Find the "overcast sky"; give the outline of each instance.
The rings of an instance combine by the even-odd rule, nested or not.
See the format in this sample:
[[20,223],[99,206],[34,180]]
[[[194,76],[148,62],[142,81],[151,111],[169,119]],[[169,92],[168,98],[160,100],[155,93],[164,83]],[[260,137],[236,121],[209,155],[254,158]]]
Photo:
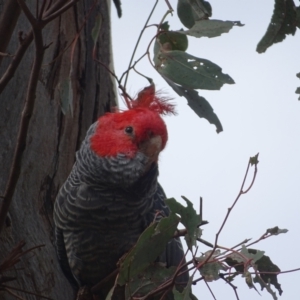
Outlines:
[[[300,37],[298,32],[293,36],[288,36],[283,43],[275,44],[263,54],[258,54],[255,50],[257,44],[267,29],[273,10],[273,0],[261,0],[245,1],[237,0],[217,1],[210,1],[213,8],[213,19],[240,21],[246,26],[233,28],[229,33],[213,39],[189,37],[189,47],[186,52],[198,57],[207,59],[219,65],[225,74],[229,74],[237,84],[226,85],[219,91],[197,91],[208,100],[222,123],[224,131],[218,135],[214,127],[204,119],[200,119],[188,106],[185,99],[176,95],[145,58],[137,67],[139,71],[152,78],[158,88],[174,98],[177,108],[178,116],[164,117],[168,127],[169,139],[167,147],[160,156],[160,181],[168,196],[179,200],[181,195],[187,196],[198,209],[200,195],[204,200],[204,219],[210,222],[204,229],[202,238],[212,242],[223,221],[227,211],[238,194],[245,172],[249,157],[259,153],[258,175],[253,187],[247,195],[242,196],[232,213],[219,239],[219,244],[229,248],[248,238],[256,239],[264,233],[267,228],[276,226],[289,229],[288,233],[273,237],[256,245],[257,249],[264,250],[274,263],[284,271],[300,267],[299,254],[300,202],[300,103],[295,91],[300,85],[300,81],[295,74],[300,72]],[[120,76],[126,70],[138,36],[153,5],[153,0],[122,0],[123,16],[119,20],[112,6],[113,48],[116,75]],[[283,290],[282,300],[290,300],[299,299],[300,272],[279,275],[279,281]],[[235,280],[241,300],[273,299],[266,291],[262,291],[260,296],[253,289],[249,290],[243,279]],[[218,300],[236,299],[233,290],[221,280],[209,284]],[[136,74],[130,74],[127,89],[133,96],[149,83]],[[139,47],[136,59],[145,52],[149,42],[155,34],[155,27],[150,27],[146,32]],[[198,299],[213,299],[204,283],[200,282],[193,290]],[[158,24],[167,9],[165,2],[161,0],[149,24]],[[176,14],[176,1],[169,0],[175,11],[174,15],[167,18],[173,30],[183,28]],[[209,249],[200,243],[200,251],[204,252]]]

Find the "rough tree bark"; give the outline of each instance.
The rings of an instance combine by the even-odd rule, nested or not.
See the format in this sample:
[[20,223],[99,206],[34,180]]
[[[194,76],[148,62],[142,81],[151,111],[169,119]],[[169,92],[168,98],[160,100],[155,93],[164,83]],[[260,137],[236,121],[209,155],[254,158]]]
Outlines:
[[[108,1],[79,0],[77,4],[69,9],[59,17],[49,23],[43,30],[44,43],[49,46],[45,51],[42,68],[39,75],[34,109],[26,140],[26,146],[23,156],[20,175],[9,212],[10,216],[0,236],[0,264],[14,246],[22,240],[26,242],[23,250],[40,245],[44,246],[25,255],[12,271],[4,275],[17,276],[16,280],[7,283],[7,285],[57,300],[65,300],[74,299],[74,292],[62,273],[58,264],[53,244],[53,222],[52,218],[53,204],[59,188],[67,177],[74,162],[75,154],[90,124],[116,103],[112,78],[105,69],[92,59],[93,42],[91,34],[97,16],[101,15],[102,23],[97,49],[98,58],[107,66],[111,65],[110,14],[110,5]],[[11,166],[23,107],[34,57],[34,44],[32,41],[13,77],[0,95],[0,196],[3,195]],[[3,44],[0,51],[14,54],[19,46],[20,31],[26,34],[30,29],[30,24],[21,11],[6,51]],[[70,79],[73,93],[72,111],[62,114],[61,103],[68,99]],[[0,79],[13,58],[6,56],[1,58]],[[16,0],[0,0],[0,21],[7,1],[15,2],[16,14],[19,10]],[[25,299],[43,299],[43,298],[17,291],[11,290]],[[34,16],[36,7],[38,0],[26,0],[27,4]],[[0,299],[10,300],[16,298],[4,291],[0,291]],[[72,46],[66,48],[80,32],[72,55]],[[71,66],[73,71],[70,76]]]

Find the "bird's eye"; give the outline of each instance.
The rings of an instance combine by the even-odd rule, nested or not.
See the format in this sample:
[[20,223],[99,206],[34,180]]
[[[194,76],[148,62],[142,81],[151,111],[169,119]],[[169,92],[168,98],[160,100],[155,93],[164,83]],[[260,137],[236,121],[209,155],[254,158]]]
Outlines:
[[125,132],[128,134],[132,134],[133,132],[133,127],[129,126],[125,128]]

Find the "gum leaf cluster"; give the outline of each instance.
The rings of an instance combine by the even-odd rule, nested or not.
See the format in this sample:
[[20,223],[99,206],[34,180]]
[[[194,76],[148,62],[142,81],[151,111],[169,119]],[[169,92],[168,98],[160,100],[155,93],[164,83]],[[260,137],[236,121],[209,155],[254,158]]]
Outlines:
[[[281,285],[278,282],[277,278],[277,274],[281,271],[279,267],[272,262],[269,256],[264,255],[264,251],[262,251],[255,249],[247,248],[243,246],[240,252],[243,256],[240,256],[234,253],[228,256],[225,261],[228,265],[236,270],[237,274],[241,274],[245,277],[246,283],[250,288],[254,288],[253,283],[259,283],[262,289],[267,288],[269,292],[273,293],[271,289],[268,285],[273,285],[277,290],[280,296],[282,293]],[[253,277],[247,268],[252,267],[259,272]]]
[[243,26],[239,21],[232,21],[210,20],[212,13],[212,9],[210,5],[207,1],[197,0],[193,1],[185,0],[178,0],[177,13],[179,18],[182,23],[189,30],[170,30],[168,23],[166,22],[161,25],[154,45],[154,64],[156,69],[178,95],[187,99],[188,104],[192,109],[200,118],[204,118],[216,127],[217,134],[224,130],[218,117],[214,112],[212,107],[204,97],[200,96],[196,90],[200,89],[209,90],[220,90],[224,84],[234,84],[234,80],[229,75],[222,72],[222,68],[207,59],[196,57],[186,52],[188,45],[188,36],[192,36],[197,38],[206,37],[214,38],[228,32],[235,26]]

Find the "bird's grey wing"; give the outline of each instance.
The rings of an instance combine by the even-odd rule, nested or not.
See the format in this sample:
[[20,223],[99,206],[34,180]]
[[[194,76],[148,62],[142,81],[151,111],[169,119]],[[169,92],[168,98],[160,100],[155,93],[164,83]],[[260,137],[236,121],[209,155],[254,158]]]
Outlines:
[[79,286],[80,284],[79,280],[74,275],[74,268],[70,266],[71,261],[71,257],[67,254],[69,245],[68,244],[73,231],[77,229],[78,222],[76,222],[77,216],[77,212],[75,206],[73,205],[77,198],[78,190],[80,183],[77,177],[72,172],[67,180],[60,189],[55,202],[54,207],[54,215],[55,229],[54,233],[55,239],[55,245],[57,256],[63,272],[69,281],[72,285]]
[[68,257],[67,256],[65,244],[64,240],[63,231],[55,225],[54,231],[55,243],[55,247],[59,263],[64,274],[71,284],[77,288],[78,284],[74,277],[69,265]]

